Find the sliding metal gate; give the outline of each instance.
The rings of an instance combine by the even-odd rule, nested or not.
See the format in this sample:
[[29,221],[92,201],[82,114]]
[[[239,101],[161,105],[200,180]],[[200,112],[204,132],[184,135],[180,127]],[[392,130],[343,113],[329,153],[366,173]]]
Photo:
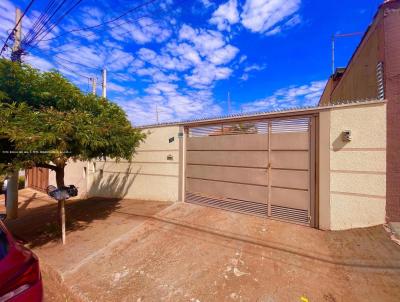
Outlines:
[[313,226],[314,189],[315,141],[313,117],[307,117],[250,121],[210,125],[188,128],[186,167],[186,194],[185,198],[187,202],[221,208],[233,211],[285,220],[301,224]]

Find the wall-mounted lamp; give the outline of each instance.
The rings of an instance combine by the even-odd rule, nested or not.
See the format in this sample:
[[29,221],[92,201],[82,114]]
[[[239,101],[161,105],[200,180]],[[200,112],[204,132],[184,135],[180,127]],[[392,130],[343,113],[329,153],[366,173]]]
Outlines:
[[352,140],[351,131],[352,130],[344,130],[342,133],[342,140],[345,142],[350,142]]

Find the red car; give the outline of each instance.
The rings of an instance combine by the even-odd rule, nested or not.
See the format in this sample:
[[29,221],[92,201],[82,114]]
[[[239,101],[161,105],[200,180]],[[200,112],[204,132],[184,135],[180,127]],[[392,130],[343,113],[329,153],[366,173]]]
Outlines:
[[11,302],[29,301],[30,302],[43,301],[43,293],[42,280],[37,256],[31,251],[15,240],[2,222],[6,216],[1,213],[0,222],[0,302],[10,301]]

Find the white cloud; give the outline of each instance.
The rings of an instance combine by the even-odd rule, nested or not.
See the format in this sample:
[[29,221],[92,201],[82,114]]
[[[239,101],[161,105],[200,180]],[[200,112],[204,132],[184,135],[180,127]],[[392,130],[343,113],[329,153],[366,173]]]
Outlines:
[[24,62],[29,64],[33,66],[33,67],[43,71],[48,71],[53,68],[55,68],[55,66],[50,62],[49,61],[37,56],[31,55],[29,56],[27,56],[24,60]]
[[218,67],[212,64],[204,63],[204,64],[197,66],[190,75],[185,75],[185,79],[190,86],[201,89],[211,85],[215,81],[219,80],[226,79],[231,75],[232,69],[225,67]]
[[301,0],[246,0],[241,15],[241,19],[243,26],[254,32],[265,33],[269,31],[276,33],[280,31],[280,29],[273,30],[275,26],[280,26],[278,25],[297,12],[300,8]]
[[112,91],[121,92],[125,92],[127,89],[124,87],[118,84],[112,82],[108,82],[107,85],[107,89]]
[[136,75],[150,77],[152,82],[156,82],[160,81],[163,82],[176,81],[180,79],[173,73],[166,74],[164,73],[159,69],[155,67],[150,67],[148,68],[141,68],[137,69],[134,71]]
[[254,64],[249,66],[248,66],[244,68],[245,73],[246,72],[255,71],[260,71],[265,69],[266,67],[266,65],[264,64],[260,65],[258,64]]
[[195,65],[201,63],[202,60],[200,56],[198,51],[192,46],[186,43],[181,43],[179,44],[175,42],[171,42],[167,46],[169,52],[180,56],[184,59]]
[[157,67],[161,69],[175,70],[179,71],[183,71],[189,68],[189,63],[181,60],[180,58],[171,56],[168,54],[164,53],[160,55],[154,51],[146,48],[142,48],[138,51],[138,55],[140,59],[151,64],[152,65]]
[[209,0],[200,0],[201,3],[207,8],[214,5],[214,3],[213,3]]
[[124,69],[131,64],[134,60],[134,58],[132,54],[128,52],[121,50],[117,48],[112,48],[107,51],[102,53],[102,59],[104,59],[104,65],[107,66],[107,69],[113,71],[123,70]]
[[[183,25],[180,29],[178,35],[178,40],[174,40],[170,42],[158,52],[147,48],[142,48],[137,52],[139,59],[151,65],[151,67],[146,66],[136,71],[140,75],[145,75],[151,77],[153,81],[159,80],[166,81],[176,81],[176,79],[166,79],[167,76],[163,73],[167,71],[185,72],[181,76],[191,88],[204,89],[213,85],[215,81],[226,79],[232,74],[232,69],[224,65],[230,63],[236,56],[239,51],[238,48],[227,43],[223,35],[216,31],[201,29],[195,29],[187,25]],[[153,87],[149,87],[149,91],[156,91]]]
[[174,120],[178,120],[189,119],[203,115],[207,116],[220,114],[222,110],[220,106],[216,105],[213,101],[212,94],[209,90],[184,90],[179,92],[173,89],[173,87],[167,85],[162,88],[166,88],[165,93],[160,93],[149,90],[148,95],[141,97],[136,97],[132,99],[117,99],[118,102],[127,113],[129,119],[136,125],[156,123],[157,122],[156,118],[158,114],[159,122],[164,122]]
[[276,26],[272,29],[266,32],[265,35],[270,36],[281,33],[283,31],[291,28],[301,23],[302,19],[301,19],[300,15],[296,14],[287,21],[281,25]]
[[239,51],[239,49],[231,45],[226,45],[225,47],[217,49],[208,57],[209,61],[215,64],[215,65],[219,65],[229,63],[236,55]]
[[226,44],[224,37],[220,32],[209,30],[199,29],[195,29],[185,24],[180,28],[179,35],[180,40],[192,42],[196,48],[202,56],[209,56],[213,51],[222,47]]
[[239,64],[240,64],[246,60],[247,58],[247,56],[245,55],[241,55],[239,60]]
[[7,0],[4,0],[0,1],[0,12],[1,10],[0,19],[0,29],[1,27],[0,34],[0,38],[4,39],[8,36],[9,32],[14,26],[14,22],[15,8],[13,4],[9,1]]
[[243,81],[247,81],[249,78],[249,73],[253,71],[261,71],[265,69],[266,68],[266,64],[261,64],[263,65],[258,64],[254,64],[249,66],[248,66],[244,68],[242,76],[239,78]]
[[113,25],[109,27],[109,32],[113,38],[119,41],[125,41],[131,39],[139,44],[143,44],[155,41],[159,43],[164,41],[171,36],[172,32],[168,27],[166,22],[160,22],[147,17],[143,18],[136,22],[129,22],[125,21],[120,23],[118,26]]
[[83,14],[81,18],[80,18],[85,25],[88,26],[93,26],[98,24],[101,23],[104,16],[103,12],[99,9],[96,7],[84,7],[83,9],[82,7]]
[[292,86],[275,91],[272,95],[262,99],[246,103],[242,107],[244,111],[266,111],[276,109],[281,109],[299,106],[312,106],[317,104],[325,86],[326,82],[325,79],[321,81],[314,81],[308,84],[297,86]]
[[217,8],[212,15],[212,18],[208,21],[212,24],[218,25],[217,26],[218,30],[222,31],[225,30],[230,30],[230,26],[239,22],[239,14],[237,6],[237,0],[229,0],[229,1],[221,5]]

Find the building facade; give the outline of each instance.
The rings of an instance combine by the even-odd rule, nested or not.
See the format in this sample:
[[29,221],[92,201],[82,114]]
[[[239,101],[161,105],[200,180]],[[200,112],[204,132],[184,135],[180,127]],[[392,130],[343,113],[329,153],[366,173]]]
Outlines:
[[[79,197],[103,197],[184,202],[294,223],[325,230],[338,230],[372,226],[385,223],[386,207],[386,100],[373,100],[292,110],[198,120],[149,126],[143,129],[148,135],[146,141],[140,145],[132,161],[94,160],[87,162],[69,162],[65,171],[65,185],[75,184],[79,190]],[[49,184],[55,184],[55,176],[50,172]]]
[[387,131],[386,135],[387,145],[387,161],[386,214],[388,221],[400,221],[400,0],[391,0],[384,3],[380,6],[371,24],[368,28],[349,62],[347,67],[339,69],[329,79],[319,104],[325,106],[331,104],[339,104],[345,100],[387,99]]

